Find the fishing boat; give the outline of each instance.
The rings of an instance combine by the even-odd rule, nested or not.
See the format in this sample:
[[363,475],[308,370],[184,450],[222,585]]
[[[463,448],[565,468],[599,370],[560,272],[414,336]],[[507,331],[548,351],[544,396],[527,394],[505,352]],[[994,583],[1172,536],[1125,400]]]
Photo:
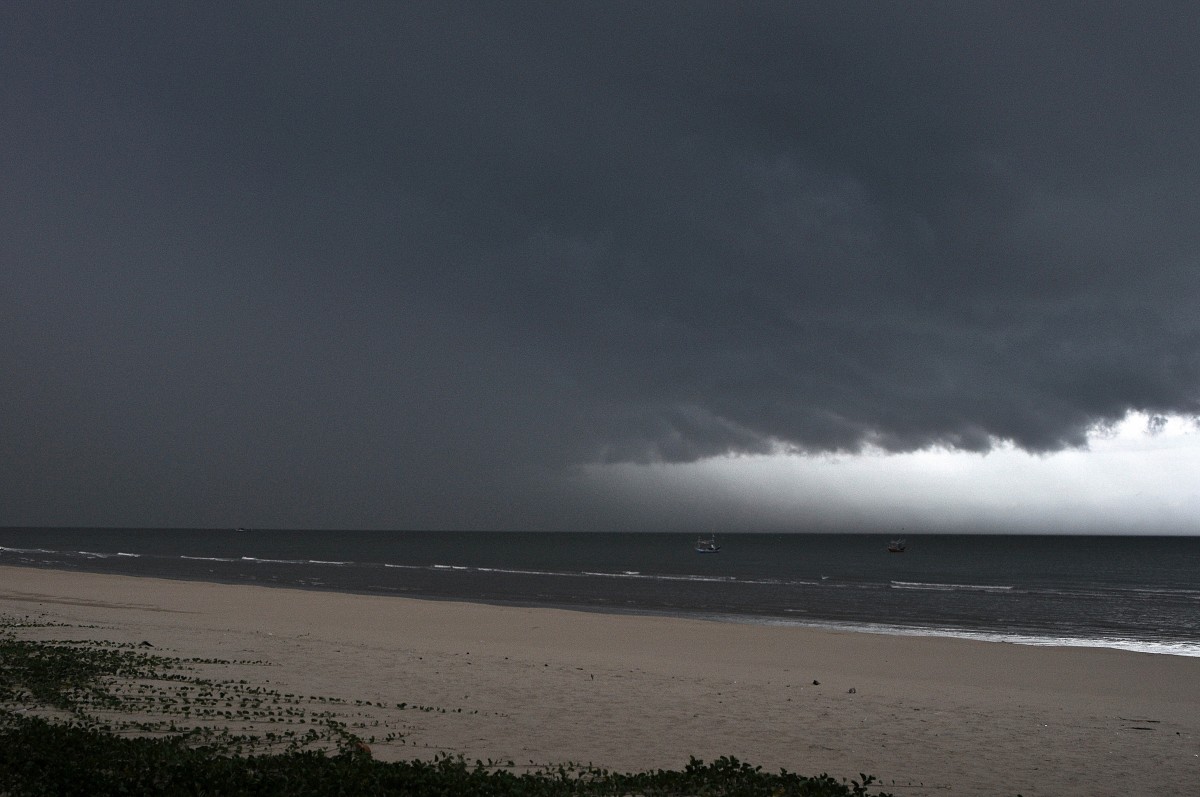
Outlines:
[[720,551],[720,545],[716,543],[715,536],[711,536],[707,538],[699,538],[696,542],[695,547],[695,551],[699,553],[716,553]]
[[887,551],[891,553],[901,553],[905,552],[907,545],[905,540],[901,539],[897,539],[890,542],[887,547]]

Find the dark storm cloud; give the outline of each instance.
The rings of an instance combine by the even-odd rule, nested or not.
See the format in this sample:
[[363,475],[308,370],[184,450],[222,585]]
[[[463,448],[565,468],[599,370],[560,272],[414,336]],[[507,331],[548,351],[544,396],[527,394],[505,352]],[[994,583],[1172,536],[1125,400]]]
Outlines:
[[1005,440],[1037,452],[1085,443],[1087,431],[1131,411],[1196,414],[1200,383],[1200,228],[1197,15],[1183,5],[1005,4],[428,4],[227,6],[152,3],[103,6],[28,4],[3,11],[0,255],[3,259],[4,481],[18,520],[94,516],[106,522],[233,523],[250,514],[280,525],[498,525],[572,516],[546,473],[593,461],[683,461],[734,452],[990,447]]

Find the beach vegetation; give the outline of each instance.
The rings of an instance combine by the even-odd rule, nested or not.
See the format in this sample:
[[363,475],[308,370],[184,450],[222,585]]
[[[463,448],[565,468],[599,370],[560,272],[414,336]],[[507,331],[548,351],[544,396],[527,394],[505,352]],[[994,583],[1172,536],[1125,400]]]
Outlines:
[[[13,630],[35,628],[34,622],[0,621],[0,794],[104,797],[108,795],[504,795],[512,797],[554,797],[558,795],[662,796],[683,795],[761,795],[765,797],[887,797],[868,775],[848,782],[825,775],[806,777],[785,771],[769,772],[727,756],[707,763],[693,758],[683,769],[619,774],[583,765],[515,767],[513,761],[467,761],[461,756],[437,755],[431,760],[379,761],[371,755],[370,743],[405,744],[405,734],[396,726],[357,714],[359,706],[386,707],[381,703],[285,693],[239,679],[213,679],[222,666],[266,663],[173,657],[148,645],[115,644],[101,640],[50,641],[21,638]],[[448,711],[445,707],[400,703],[395,710]]]

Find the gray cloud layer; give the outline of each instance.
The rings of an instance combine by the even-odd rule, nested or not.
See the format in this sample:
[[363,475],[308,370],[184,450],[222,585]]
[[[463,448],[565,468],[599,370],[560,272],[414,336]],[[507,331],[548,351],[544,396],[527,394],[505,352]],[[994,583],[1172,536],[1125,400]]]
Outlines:
[[1198,16],[1183,4],[839,4],[412,4],[216,7],[211,4],[17,5],[1,11],[0,300],[3,481],[12,522],[232,523],[245,516],[280,525],[497,525],[568,520],[583,508],[549,475],[595,461],[685,461],[732,452],[856,450],[867,444],[901,452],[936,445],[982,451],[1003,440],[1037,452],[1082,444],[1089,429],[1135,410],[1197,414],[1200,389]]

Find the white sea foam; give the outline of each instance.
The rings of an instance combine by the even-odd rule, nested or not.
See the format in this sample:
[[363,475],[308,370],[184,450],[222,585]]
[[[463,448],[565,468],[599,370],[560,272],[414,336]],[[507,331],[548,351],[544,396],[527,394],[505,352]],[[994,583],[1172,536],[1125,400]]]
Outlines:
[[280,564],[307,564],[308,560],[288,560],[250,557],[248,556],[243,556],[240,561],[246,561],[259,563]]
[[[919,636],[963,639],[1044,647],[1079,647],[1113,649],[1145,653],[1200,657],[1200,642],[1184,641],[1151,641],[1128,638],[1078,637],[1024,633],[984,632],[942,627],[936,628],[868,623],[770,618],[733,615],[713,615],[708,619],[760,625],[791,626],[896,636]],[[803,609],[785,609],[789,613],[803,613]]]
[[492,572],[504,574],[529,575],[545,576],[568,575],[573,574],[549,571],[497,568],[488,569],[480,568],[476,569],[481,572]]
[[1200,590],[1192,589],[1170,588],[1132,588],[1128,591],[1153,596],[1181,596],[1200,600]]
[[890,581],[891,588],[900,589],[946,591],[971,591],[994,592],[1006,592],[1015,589],[1010,585],[983,585],[967,584]]

